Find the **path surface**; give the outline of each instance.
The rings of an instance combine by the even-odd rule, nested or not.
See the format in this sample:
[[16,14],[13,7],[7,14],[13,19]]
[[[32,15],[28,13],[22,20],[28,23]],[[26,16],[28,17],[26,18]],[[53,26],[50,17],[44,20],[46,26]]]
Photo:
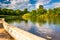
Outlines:
[[0,40],[13,40],[13,38],[2,28],[0,28]]
[[1,27],[3,25],[0,24],[0,36],[0,40],[15,40],[4,30],[5,29]]

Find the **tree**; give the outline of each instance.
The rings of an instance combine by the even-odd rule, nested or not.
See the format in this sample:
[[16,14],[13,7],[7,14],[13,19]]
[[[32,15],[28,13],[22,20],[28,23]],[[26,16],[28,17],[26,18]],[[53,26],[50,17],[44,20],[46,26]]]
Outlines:
[[47,15],[51,15],[53,12],[52,8],[51,10],[50,8],[47,12]]
[[41,6],[40,4],[39,9],[43,9],[44,8],[42,4]]
[[56,14],[60,15],[60,7],[56,8],[53,9],[55,14]]
[[10,9],[7,9],[9,10],[5,10],[7,11],[7,15],[14,15],[14,10]]
[[26,7],[23,12],[23,14],[29,13],[28,12],[27,8]]
[[0,16],[2,13],[2,11],[0,7]]
[[37,14],[40,15],[41,15],[47,12],[46,8],[45,10],[44,8],[41,4],[37,10]]
[[36,16],[36,10],[32,10],[31,14],[32,16]]
[[21,10],[15,10],[15,14],[18,15],[22,15]]

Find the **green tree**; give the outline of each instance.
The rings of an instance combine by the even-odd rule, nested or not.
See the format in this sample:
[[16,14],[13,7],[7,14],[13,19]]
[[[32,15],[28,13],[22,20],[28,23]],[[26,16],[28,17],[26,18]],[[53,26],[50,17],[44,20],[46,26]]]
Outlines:
[[26,7],[23,12],[23,14],[25,14],[29,12]]
[[56,14],[60,15],[60,7],[56,8],[53,9],[55,14]]
[[[10,9],[7,9],[9,10],[5,10],[7,11],[7,15],[14,15],[14,10]],[[6,15],[6,14],[5,13],[5,15]]]
[[22,15],[21,10],[15,10],[15,14],[18,15]]
[[37,14],[40,15],[41,15],[47,12],[46,8],[45,10],[44,8],[41,4],[37,10]]

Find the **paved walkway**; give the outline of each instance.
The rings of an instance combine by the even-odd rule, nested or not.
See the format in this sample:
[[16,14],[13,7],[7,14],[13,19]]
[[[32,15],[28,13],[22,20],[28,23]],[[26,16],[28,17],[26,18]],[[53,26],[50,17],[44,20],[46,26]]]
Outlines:
[[0,27],[0,40],[15,40],[4,30],[5,29],[1,27],[1,24]]
[[13,40],[13,38],[2,28],[0,28],[0,40]]

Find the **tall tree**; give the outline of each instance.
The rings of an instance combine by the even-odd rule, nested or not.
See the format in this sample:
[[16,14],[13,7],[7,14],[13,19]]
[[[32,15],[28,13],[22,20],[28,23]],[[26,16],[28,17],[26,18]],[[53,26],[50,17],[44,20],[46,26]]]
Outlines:
[[29,13],[28,12],[27,8],[26,7],[23,12],[23,14]]
[[43,15],[42,14],[46,13],[47,10],[45,9],[44,8],[41,4],[37,10],[37,14],[39,15]]
[[21,13],[22,15],[21,10],[17,9],[19,10],[15,10],[15,14],[17,15],[21,15]]

